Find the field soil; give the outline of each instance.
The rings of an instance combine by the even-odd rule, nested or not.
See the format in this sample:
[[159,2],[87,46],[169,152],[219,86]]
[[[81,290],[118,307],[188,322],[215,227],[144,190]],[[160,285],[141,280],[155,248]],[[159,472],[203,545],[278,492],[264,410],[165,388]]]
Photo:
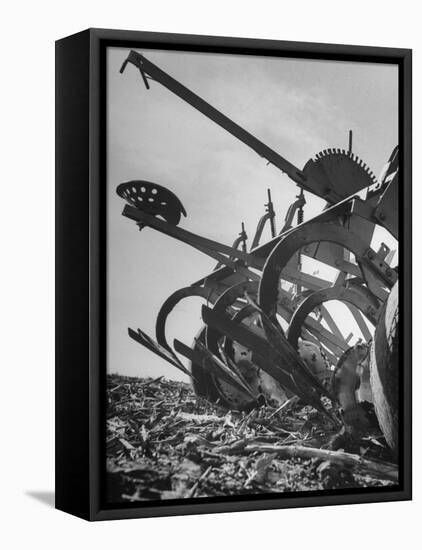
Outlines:
[[110,504],[157,500],[298,492],[391,486],[397,484],[398,476],[397,468],[392,462],[392,456],[378,427],[374,413],[369,404],[366,411],[373,422],[372,430],[351,442],[329,419],[313,409],[298,402],[288,404],[280,410],[265,406],[248,412],[227,411],[196,396],[188,384],[171,380],[130,378],[109,374],[107,382],[106,494]]

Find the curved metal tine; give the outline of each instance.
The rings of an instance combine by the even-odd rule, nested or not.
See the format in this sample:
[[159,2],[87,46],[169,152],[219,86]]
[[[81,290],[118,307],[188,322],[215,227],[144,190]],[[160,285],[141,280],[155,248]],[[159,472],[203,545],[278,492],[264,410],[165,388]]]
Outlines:
[[[286,269],[291,257],[300,249],[315,242],[331,242],[336,243],[353,252],[358,259],[364,257],[367,250],[367,246],[365,242],[343,227],[325,223],[318,220],[304,224],[281,239],[269,256],[263,270],[259,292],[259,300],[264,310],[273,315],[277,298],[279,280]],[[361,259],[360,264],[363,270],[365,266]]]
[[161,307],[157,316],[155,330],[157,343],[172,352],[171,347],[167,342],[165,330],[166,324],[168,317],[174,309],[183,299],[191,297],[200,297],[207,301],[207,303],[214,303],[218,296],[218,287],[209,289],[204,286],[190,286],[179,289],[167,298]]

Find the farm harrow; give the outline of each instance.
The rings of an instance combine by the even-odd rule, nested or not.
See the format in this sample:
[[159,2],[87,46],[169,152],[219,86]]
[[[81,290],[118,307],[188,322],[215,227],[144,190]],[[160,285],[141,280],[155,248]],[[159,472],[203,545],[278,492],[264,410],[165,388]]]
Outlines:
[[[131,51],[120,72],[129,64],[138,69],[148,90],[151,80],[162,85],[226,130],[284,173],[299,187],[296,201],[289,207],[279,233],[276,228],[276,215],[270,191],[264,212],[257,225],[250,248],[244,224],[232,247],[179,227],[182,217],[187,215],[184,206],[175,194],[158,184],[141,180],[128,181],[117,186],[117,194],[126,201],[122,214],[136,223],[140,229],[148,227],[193,247],[217,261],[215,268],[200,280],[174,293],[164,302],[157,317],[155,340],[140,329],[129,329],[130,337],[190,376],[197,394],[229,408],[248,409],[266,401],[277,406],[295,396],[329,416],[322,395],[348,409],[356,407],[356,390],[361,382],[358,366],[370,356],[371,388],[379,421],[389,444],[394,449],[397,443],[397,421],[398,271],[391,267],[392,251],[383,243],[378,250],[371,247],[375,228],[378,224],[398,240],[398,220],[399,150],[395,147],[379,180],[352,151],[352,136],[350,132],[348,150],[330,149],[320,152],[299,169],[137,52]],[[176,340],[170,345],[166,335],[166,322],[173,309],[184,299],[193,296],[203,297],[205,303],[202,309],[202,324],[192,346]],[[350,346],[351,334],[346,335],[326,306],[332,300],[340,301],[348,308],[363,338],[363,342]],[[304,221],[305,191],[326,201],[326,207],[315,217]],[[325,265],[335,277],[306,272],[304,265],[310,259]],[[268,225],[272,236],[268,242],[261,242],[264,230]],[[180,356],[190,360],[186,368]],[[334,384],[326,383],[329,377],[336,379]]]

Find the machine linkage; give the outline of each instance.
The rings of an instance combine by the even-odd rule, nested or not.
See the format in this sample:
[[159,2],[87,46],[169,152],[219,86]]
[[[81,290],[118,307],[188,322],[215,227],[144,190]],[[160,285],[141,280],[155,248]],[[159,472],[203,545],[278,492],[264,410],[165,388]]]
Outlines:
[[[148,90],[152,81],[159,83],[220,126],[288,176],[300,188],[296,199],[287,211],[280,233],[276,231],[276,212],[269,189],[264,213],[259,220],[248,251],[248,238],[244,223],[232,246],[186,230],[178,225],[187,213],[182,203],[172,191],[152,182],[135,180],[120,184],[116,191],[127,203],[121,213],[141,229],[149,228],[189,245],[218,263],[203,278],[177,291],[166,300],[157,316],[156,341],[140,330],[129,329],[130,337],[191,377],[197,394],[230,408],[245,409],[258,406],[264,401],[282,402],[295,395],[336,422],[336,418],[323,402],[327,397],[335,406],[339,398],[327,385],[328,373],[335,373],[336,387],[343,387],[346,379],[342,377],[352,357],[370,357],[349,344],[354,333],[347,333],[330,309],[329,302],[341,302],[347,309],[364,341],[359,350],[374,349],[372,342],[381,323],[388,323],[385,312],[392,290],[397,288],[398,271],[390,266],[394,252],[383,244],[377,251],[371,246],[376,226],[382,227],[398,239],[398,187],[399,181],[398,148],[394,149],[378,182],[370,168],[352,152],[352,136],[350,131],[348,150],[333,148],[317,153],[301,170],[136,51],[131,51],[122,66],[121,73],[129,63],[139,70]],[[169,344],[166,333],[166,321],[178,303],[191,296],[199,296],[207,302],[202,309],[202,326],[191,347],[177,340]],[[313,218],[304,220],[305,191],[326,200],[326,208]],[[270,230],[271,240],[261,243],[267,223]],[[313,262],[322,266],[318,272],[305,267]],[[185,366],[179,356],[188,360],[189,366]]]

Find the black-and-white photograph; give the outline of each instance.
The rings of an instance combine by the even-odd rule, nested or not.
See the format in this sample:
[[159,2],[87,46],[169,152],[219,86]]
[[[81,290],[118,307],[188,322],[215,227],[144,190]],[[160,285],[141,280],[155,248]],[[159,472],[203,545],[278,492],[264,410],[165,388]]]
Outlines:
[[397,64],[212,53],[108,46],[106,59],[107,283],[106,500],[110,505],[151,501],[337,491],[342,492],[398,486],[400,476],[398,282],[399,236],[399,77]]

